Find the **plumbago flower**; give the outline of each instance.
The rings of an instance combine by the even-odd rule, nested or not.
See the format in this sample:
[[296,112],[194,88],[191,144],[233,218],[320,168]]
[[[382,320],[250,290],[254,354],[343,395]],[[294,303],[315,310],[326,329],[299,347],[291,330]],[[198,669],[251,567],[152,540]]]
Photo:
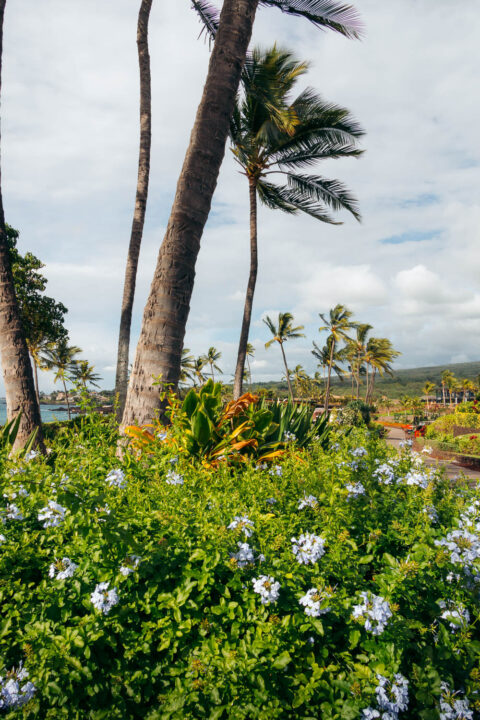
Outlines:
[[394,720],[398,717],[398,713],[407,709],[409,700],[408,695],[408,680],[398,672],[394,677],[394,681],[391,681],[387,678],[377,673],[379,683],[376,689],[376,697],[378,706],[380,710],[390,714]]
[[428,505],[424,507],[423,511],[428,517],[432,523],[437,523],[439,519],[437,510],[436,509],[433,505]]
[[246,515],[244,516],[235,516],[233,520],[226,528],[232,530],[237,530],[244,533],[245,537],[249,537],[253,534],[254,524]]
[[461,529],[450,532],[447,537],[440,540],[435,540],[435,545],[445,548],[450,551],[450,561],[455,564],[459,564],[465,567],[470,567],[480,556],[480,540],[476,535],[466,530]]
[[422,472],[419,470],[411,470],[402,478],[398,480],[399,483],[403,481],[406,485],[413,486],[417,486],[423,489],[427,488],[431,479],[427,472]]
[[354,606],[352,616],[354,619],[365,618],[364,626],[366,630],[374,635],[380,635],[384,630],[392,614],[389,604],[385,599],[370,592],[361,591],[360,595],[363,601],[362,603]]
[[119,602],[119,598],[116,587],[109,590],[109,582],[103,582],[96,585],[94,592],[91,594],[90,598],[92,603],[96,609],[102,611],[105,615],[109,613],[112,608]]
[[136,555],[128,555],[124,560],[122,565],[119,569],[119,572],[126,577],[135,571],[141,561],[141,557]]
[[291,538],[293,555],[295,555],[299,564],[313,564],[323,556],[325,552],[324,546],[326,541],[320,537],[310,533],[301,534],[298,540],[293,537]]
[[63,557],[62,560],[59,560],[51,564],[49,568],[49,577],[54,578],[60,580],[66,579],[72,577],[74,573],[78,566],[72,560],[67,557]]
[[38,520],[43,522],[43,528],[53,527],[57,527],[64,521],[65,517],[66,509],[51,499],[48,504],[48,505],[40,510],[38,514]]
[[6,542],[6,537],[2,534],[0,534],[0,544]]
[[456,605],[451,601],[448,603],[440,599],[437,604],[445,611],[441,614],[441,618],[447,620],[451,629],[451,632],[455,632],[466,627],[470,621],[470,614],[467,608],[466,608],[461,604]]
[[394,467],[389,463],[383,463],[373,471],[373,477],[378,480],[379,483],[386,485],[392,484],[395,480],[396,475]]
[[263,575],[258,578],[252,579],[254,592],[260,595],[261,603],[267,605],[276,602],[279,596],[280,584],[277,580],[276,582],[272,576]]
[[305,609],[305,614],[312,617],[318,617],[329,612],[331,608],[325,605],[333,595],[332,591],[328,589],[320,590],[316,588],[312,588],[299,600],[299,604],[303,605]]
[[353,449],[349,452],[353,457],[360,458],[368,454],[366,449],[362,447],[358,447],[358,448]]
[[105,479],[106,483],[111,487],[116,487],[121,489],[125,488],[127,484],[125,478],[124,472],[120,469],[114,469],[109,472]]
[[361,482],[352,483],[347,485],[346,489],[348,493],[347,499],[356,498],[362,495],[365,495],[365,488]]
[[312,495],[308,495],[308,497],[305,493],[303,499],[299,501],[298,508],[300,510],[306,507],[316,508],[318,505],[318,501],[316,497]]
[[231,560],[235,561],[237,567],[241,568],[245,567],[250,564],[254,564],[257,559],[260,563],[265,560],[265,556],[262,554],[260,554],[255,558],[254,552],[250,545],[247,543],[238,542],[239,551],[236,553],[230,553]]
[[24,668],[22,662],[17,669],[13,668],[7,673],[6,677],[0,676],[0,709],[12,709],[19,708],[26,704],[33,696],[36,690],[34,684],[30,681],[23,683],[28,677],[28,671]]
[[473,720],[474,716],[473,711],[469,709],[469,700],[466,698],[458,698],[459,692],[453,692],[447,682],[441,682],[441,688],[442,693],[439,701],[440,709],[440,720]]
[[169,470],[167,473],[165,480],[166,484],[179,486],[184,484],[184,479],[182,475],[173,471],[174,470]]
[[277,465],[275,466],[269,470],[269,474],[272,475],[281,477],[283,474],[283,470],[281,466]]
[[16,520],[23,520],[24,518],[23,514],[15,504],[9,503],[6,507],[5,511],[3,511],[5,519]]

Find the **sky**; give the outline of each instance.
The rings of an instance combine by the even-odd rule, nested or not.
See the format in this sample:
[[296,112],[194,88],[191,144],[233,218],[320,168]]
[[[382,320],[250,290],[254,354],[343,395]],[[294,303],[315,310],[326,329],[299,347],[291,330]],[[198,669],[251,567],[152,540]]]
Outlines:
[[[270,334],[262,319],[289,310],[307,337],[286,344],[289,367],[301,364],[313,374],[312,340],[323,345],[319,315],[341,302],[353,311],[355,321],[372,323],[374,336],[389,337],[401,354],[395,368],[478,360],[480,327],[480,104],[478,96],[480,17],[477,0],[395,0],[358,0],[354,3],[362,18],[365,36],[359,43],[268,8],[258,10],[252,44],[268,47],[276,42],[312,64],[297,89],[310,85],[327,100],[348,108],[365,129],[362,158],[322,162],[312,172],[344,181],[357,197],[363,217],[361,225],[347,213],[339,214],[342,226],[329,226],[307,216],[290,216],[261,207],[259,211],[259,271],[250,338],[257,351],[251,369],[255,381],[280,378],[284,371],[278,347],[263,348]],[[136,189],[139,126],[138,113],[139,88],[136,43],[137,0],[17,0],[6,4],[1,115],[2,188],[7,222],[20,231],[19,250],[34,252],[45,264],[48,294],[68,306],[67,325],[71,340],[102,376],[102,387],[113,388],[123,279]],[[153,129],[150,189],[134,310],[131,349],[133,359],[144,307],[207,70],[210,49],[188,0],[167,3],[154,0],[150,24]],[[222,352],[224,380],[232,380],[249,268],[248,186],[227,148],[209,220],[203,236],[185,343],[197,356],[213,345]],[[41,373],[40,389],[54,389],[51,374]]]

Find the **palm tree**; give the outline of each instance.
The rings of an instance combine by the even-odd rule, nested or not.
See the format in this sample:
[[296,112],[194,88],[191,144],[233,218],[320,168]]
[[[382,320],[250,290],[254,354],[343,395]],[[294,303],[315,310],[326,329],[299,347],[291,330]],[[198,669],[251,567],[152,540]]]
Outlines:
[[426,381],[423,387],[422,391],[426,397],[427,406],[427,410],[431,409],[430,408],[430,394],[434,391],[436,387],[436,383],[435,383],[431,381]]
[[[291,95],[298,80],[307,70],[309,64],[297,61],[291,53],[274,47],[266,51],[255,49],[243,73],[244,94],[237,102],[231,122],[232,152],[248,181],[250,204],[250,268],[237,358],[234,397],[238,398],[242,391],[241,380],[245,359],[258,267],[257,198],[270,209],[278,209],[291,214],[303,212],[323,222],[338,224],[329,214],[328,209],[338,210],[344,208],[360,219],[356,201],[343,184],[338,181],[305,174],[301,171],[323,159],[358,156],[357,139],[363,135],[361,128],[345,109],[325,102],[310,88],[303,90],[295,99]],[[280,176],[285,183],[279,185],[271,181],[273,176]]]
[[222,357],[222,353],[218,351],[215,347],[210,347],[206,355],[204,356],[205,364],[209,364],[211,372],[212,380],[215,381],[214,374],[214,370],[217,370],[220,374],[224,374],[220,368],[216,363]]
[[67,390],[66,381],[70,379],[69,375],[75,368],[76,364],[75,355],[83,351],[77,346],[68,346],[68,338],[62,338],[57,344],[46,349],[42,358],[42,361],[47,370],[57,370],[53,381],[61,380],[63,385],[67,404],[68,414],[69,421],[71,419],[71,415],[68,391]]
[[187,348],[183,348],[181,358],[181,371],[179,381],[182,382],[186,382],[187,380],[192,378],[192,373],[194,369],[195,359],[190,353],[191,351]]
[[307,390],[308,393],[308,389],[310,385],[310,379],[303,366],[299,364],[291,371],[291,375],[295,384],[295,388],[297,396],[304,395]]
[[[152,421],[155,411],[162,408],[161,398],[152,379],[160,375],[164,383],[176,385],[180,374],[180,361],[195,274],[195,266],[203,230],[209,214],[211,203],[224,153],[232,113],[259,0],[224,0],[203,93],[178,183],[174,201],[146,305],[122,422],[123,426],[136,422],[143,424]],[[260,0],[264,4],[278,8],[290,14],[305,17],[319,27],[329,28],[348,37],[359,37],[360,28],[357,15],[351,7],[335,0]]]
[[293,401],[293,393],[283,344],[288,340],[306,336],[299,331],[304,330],[304,326],[293,327],[293,318],[292,313],[279,313],[278,318],[278,323],[277,327],[268,315],[263,321],[267,326],[273,335],[272,339],[265,343],[266,350],[275,342],[279,344],[282,353],[289,393]]
[[250,358],[253,358],[255,354],[255,347],[249,342],[247,342],[246,351],[246,360],[248,368],[248,373],[249,383],[251,386],[252,382],[252,378],[250,362]]
[[356,325],[350,321],[352,314],[344,305],[338,304],[329,311],[328,319],[321,313],[318,314],[322,320],[324,325],[319,328],[319,332],[325,331],[329,331],[329,335],[326,342],[330,344],[330,356],[328,365],[327,386],[326,384],[324,411],[328,410],[330,391],[330,383],[333,361],[336,349],[339,342],[349,340],[348,332]]
[[73,364],[71,371],[72,378],[82,384],[85,389],[87,389],[87,383],[99,388],[98,381],[102,380],[101,376],[94,372],[95,367],[89,364],[88,360],[78,360]]
[[355,325],[355,337],[347,340],[347,347],[346,356],[350,363],[350,367],[352,376],[352,396],[353,394],[353,382],[355,379],[356,387],[356,398],[359,398],[360,375],[363,373],[365,358],[367,337],[372,327],[369,323],[359,323]]
[[442,391],[443,401],[443,406],[446,407],[446,388],[449,387],[454,379],[454,375],[452,371],[448,370],[442,371],[441,378]]
[[197,384],[196,381],[197,379],[200,385],[205,382],[205,376],[202,371],[207,363],[205,356],[198,356],[194,361],[192,367],[192,378],[195,386]]
[[[21,413],[20,423],[13,450],[23,446],[33,431],[37,430],[37,442],[43,448],[40,412],[35,390],[31,363],[23,329],[14,284],[9,254],[8,238],[6,229],[0,178],[0,353],[6,397],[7,411],[7,420],[10,421]],[[0,95],[3,51],[3,28],[6,0],[0,0]]]
[[322,368],[323,376],[323,384],[326,384],[326,372],[331,362],[331,371],[333,371],[342,382],[343,380],[344,372],[340,364],[343,360],[342,355],[337,351],[332,354],[332,339],[329,337],[325,346],[321,348],[314,342],[312,343],[314,348],[311,352],[318,361],[318,365]]
[[[367,366],[367,385],[365,398],[365,402],[372,403],[376,373],[378,372],[382,376],[386,373],[393,376],[393,372],[390,363],[401,354],[393,348],[391,341],[386,338],[372,338],[369,339],[365,348],[365,362]],[[368,372],[368,365],[372,368],[370,376]]]

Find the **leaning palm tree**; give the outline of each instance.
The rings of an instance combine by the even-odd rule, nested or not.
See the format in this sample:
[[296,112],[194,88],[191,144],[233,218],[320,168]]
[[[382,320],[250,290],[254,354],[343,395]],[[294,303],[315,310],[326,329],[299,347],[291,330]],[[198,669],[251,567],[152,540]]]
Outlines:
[[353,380],[355,380],[356,386],[356,398],[359,399],[359,394],[360,376],[363,372],[364,368],[366,348],[367,337],[372,327],[369,323],[359,323],[355,325],[355,336],[347,340],[347,350],[346,354],[349,361],[352,375],[352,395],[353,393]]
[[72,379],[78,382],[83,386],[86,391],[88,383],[98,388],[99,387],[98,382],[103,378],[95,372],[95,368],[86,360],[77,360],[72,367],[71,374]]
[[252,376],[250,362],[250,358],[253,358],[255,354],[255,347],[249,342],[247,342],[246,353],[246,359],[248,370],[248,381],[251,386],[252,382]]
[[210,367],[212,380],[215,381],[214,374],[214,369],[221,374],[223,373],[220,367],[216,364],[218,360],[220,360],[222,353],[218,351],[215,347],[211,346],[205,356],[203,356],[206,365],[207,363]]
[[331,374],[335,353],[338,348],[338,344],[343,341],[348,342],[349,338],[348,333],[356,325],[350,319],[353,313],[341,304],[337,304],[334,308],[329,311],[328,317],[319,312],[319,315],[324,324],[319,328],[319,332],[328,331],[329,333],[327,340],[330,348],[330,356],[328,364],[327,382],[326,385],[324,410],[328,410],[330,391]]
[[187,382],[190,379],[192,379],[192,373],[194,369],[195,358],[189,353],[191,352],[189,348],[182,348],[181,365],[181,371],[179,381],[183,383]]
[[436,387],[436,383],[435,383],[431,381],[426,381],[424,385],[422,390],[426,398],[427,410],[431,409],[430,408],[430,395]]
[[293,401],[293,394],[288,366],[283,345],[288,340],[306,336],[299,331],[304,330],[304,326],[293,327],[293,318],[292,313],[279,313],[277,327],[268,315],[263,321],[267,326],[274,337],[265,344],[265,348],[269,347],[275,342],[279,343],[284,364],[289,394]]
[[192,366],[192,374],[191,374],[194,385],[196,386],[197,382],[201,385],[204,383],[206,378],[204,373],[202,372],[204,368],[207,363],[205,356],[200,356],[195,358]]
[[[36,441],[43,447],[40,412],[35,390],[32,369],[15,290],[9,254],[9,250],[0,180],[0,353],[6,397],[7,411],[7,420],[9,421],[21,414],[19,427],[13,449],[15,450],[23,446],[32,432],[37,431]],[[0,0],[0,94],[1,92],[1,81],[3,50],[3,26],[6,0]]]
[[42,358],[42,362],[46,369],[55,370],[54,382],[61,380],[63,384],[68,413],[68,418],[71,419],[71,414],[69,398],[66,382],[70,379],[70,374],[75,369],[76,363],[75,356],[81,352],[80,348],[76,346],[68,346],[68,338],[62,338],[57,344],[46,349]]
[[[367,367],[367,383],[365,401],[371,403],[373,399],[373,395],[376,375],[377,372],[382,376],[386,373],[393,376],[393,371],[391,365],[392,361],[402,353],[395,350],[390,340],[386,338],[376,338],[372,337],[368,341],[366,346],[364,359]],[[369,375],[368,367],[372,368]]]
[[[174,201],[144,312],[142,326],[132,373],[128,387],[126,404],[122,425],[129,425],[136,421],[141,424],[151,422],[157,410],[162,409],[162,402],[152,377],[160,375],[164,383],[176,385],[180,374],[180,361],[195,274],[195,266],[203,230],[209,214],[211,203],[224,153],[232,113],[259,0],[224,0],[203,93],[178,182]],[[262,5],[276,7],[288,14],[306,18],[318,27],[329,28],[348,37],[359,37],[360,27],[357,15],[351,6],[336,0],[260,0]]]
[[[274,47],[266,51],[255,49],[243,72],[243,95],[237,102],[232,118],[231,128],[232,152],[248,182],[250,206],[250,267],[237,358],[234,397],[238,398],[242,392],[241,379],[245,360],[258,267],[257,206],[258,198],[267,207],[293,214],[303,212],[323,222],[339,225],[328,211],[346,209],[358,220],[360,219],[356,200],[341,182],[303,173],[305,169],[314,165],[320,160],[345,157],[357,157],[361,152],[357,147],[357,140],[364,132],[346,109],[326,102],[313,89],[307,88],[296,97],[292,96],[295,85],[308,68],[308,63],[297,61],[291,52]],[[281,178],[280,184],[271,180]]]
[[311,352],[318,361],[318,366],[322,368],[323,376],[323,384],[326,385],[326,374],[327,368],[331,367],[331,372],[335,373],[340,381],[343,381],[345,374],[341,364],[345,359],[342,354],[337,351],[332,354],[332,339],[329,337],[325,346],[321,348],[313,341],[313,349]]

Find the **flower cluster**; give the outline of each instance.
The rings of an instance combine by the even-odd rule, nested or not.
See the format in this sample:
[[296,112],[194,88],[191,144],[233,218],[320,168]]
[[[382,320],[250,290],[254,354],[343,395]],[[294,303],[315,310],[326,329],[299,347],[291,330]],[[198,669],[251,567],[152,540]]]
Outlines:
[[363,601],[362,603],[354,606],[352,616],[354,619],[361,618],[365,618],[364,628],[370,632],[374,635],[380,635],[384,630],[392,614],[389,604],[384,598],[365,591],[361,591],[360,595]]
[[0,676],[0,708],[5,710],[18,708],[26,704],[33,696],[35,692],[35,687],[31,681],[22,682],[28,678],[28,672],[23,667],[21,662],[17,670],[14,668],[8,672],[6,677]]
[[183,485],[184,483],[184,479],[182,475],[173,471],[174,470],[169,470],[167,473],[165,480],[166,484],[173,485]]
[[428,517],[432,523],[437,523],[439,520],[438,513],[436,509],[433,505],[428,505],[424,507],[423,511]]
[[367,450],[361,446],[350,451],[350,453],[353,457],[360,458],[366,455],[367,455]]
[[440,720],[473,720],[473,711],[469,709],[469,702],[467,698],[458,698],[458,692],[452,692],[449,685],[442,681],[441,688],[442,692],[440,700]]
[[383,463],[376,468],[373,473],[373,477],[382,484],[387,485],[392,484],[395,480],[396,475],[394,466],[389,463]]
[[236,561],[236,565],[240,568],[246,567],[247,565],[255,563],[255,558],[253,550],[249,544],[245,542],[238,542],[239,551],[236,553],[230,553],[231,559]]
[[126,487],[126,482],[124,472],[120,469],[114,469],[109,472],[105,479],[107,484],[111,487],[116,487],[122,489]]
[[398,720],[398,713],[407,709],[409,700],[408,693],[408,681],[402,674],[396,673],[393,681],[377,673],[378,684],[376,691],[376,698],[378,709],[369,707],[363,710],[362,715],[362,720],[372,720],[378,718],[382,720]]
[[441,600],[437,604],[445,611],[441,614],[441,618],[447,620],[452,632],[454,632],[465,627],[470,621],[470,612],[461,604],[456,605],[451,602],[447,604],[445,601]]
[[281,466],[277,465],[275,466],[269,470],[269,474],[274,476],[278,476],[281,477],[283,473],[283,470]]
[[325,551],[324,547],[325,543],[324,539],[311,533],[301,534],[298,540],[293,537],[291,538],[293,554],[296,556],[297,560],[300,564],[313,564],[319,560],[324,555]]
[[274,497],[270,497],[266,499],[266,503],[269,505],[273,505],[277,503],[277,499]]
[[460,564],[466,567],[471,566],[480,556],[480,539],[472,533],[466,530],[454,530],[447,535],[447,537],[440,540],[435,540],[435,545],[447,548],[450,552],[450,561],[455,564]]
[[120,568],[119,567],[119,572],[126,577],[135,571],[141,561],[141,557],[136,555],[128,555],[124,560]]
[[355,498],[365,494],[365,488],[361,482],[357,482],[346,485],[346,489],[348,493],[347,499]]
[[105,615],[109,613],[112,608],[119,602],[119,597],[116,588],[109,590],[109,582],[103,582],[98,584],[97,584],[93,593],[91,593],[90,600],[96,609],[102,611]]
[[3,511],[3,522],[5,519],[18,520],[23,520],[23,514],[15,504],[9,503],[6,507],[5,511]]
[[233,530],[235,529],[239,531],[244,533],[245,537],[249,537],[253,534],[254,524],[246,515],[244,516],[235,516],[234,520],[229,524],[227,529]]
[[305,493],[303,499],[299,501],[298,508],[300,510],[306,507],[316,508],[318,504],[318,501],[316,497],[312,495],[308,495],[308,497]]
[[320,590],[316,588],[311,588],[299,601],[300,604],[304,606],[306,615],[313,617],[318,617],[329,612],[331,608],[325,605],[333,593],[330,591],[324,590]]
[[430,481],[430,477],[426,472],[422,472],[419,470],[411,470],[399,482],[403,481],[407,485],[413,486],[417,486],[423,489],[427,488]]
[[38,514],[38,520],[43,523],[43,528],[53,527],[57,527],[64,521],[65,517],[66,509],[51,499],[48,504],[48,505],[40,510]]
[[63,557],[62,559],[55,562],[50,565],[48,574],[50,578],[54,578],[60,580],[66,579],[73,576],[74,573],[78,566],[72,560],[67,557]]
[[277,580],[276,582],[272,576],[263,575],[258,578],[253,578],[253,588],[256,593],[260,595],[261,603],[267,605],[276,602],[279,596],[280,584]]
[[287,430],[284,434],[283,438],[284,442],[293,442],[297,440],[297,438],[295,434],[288,431]]

